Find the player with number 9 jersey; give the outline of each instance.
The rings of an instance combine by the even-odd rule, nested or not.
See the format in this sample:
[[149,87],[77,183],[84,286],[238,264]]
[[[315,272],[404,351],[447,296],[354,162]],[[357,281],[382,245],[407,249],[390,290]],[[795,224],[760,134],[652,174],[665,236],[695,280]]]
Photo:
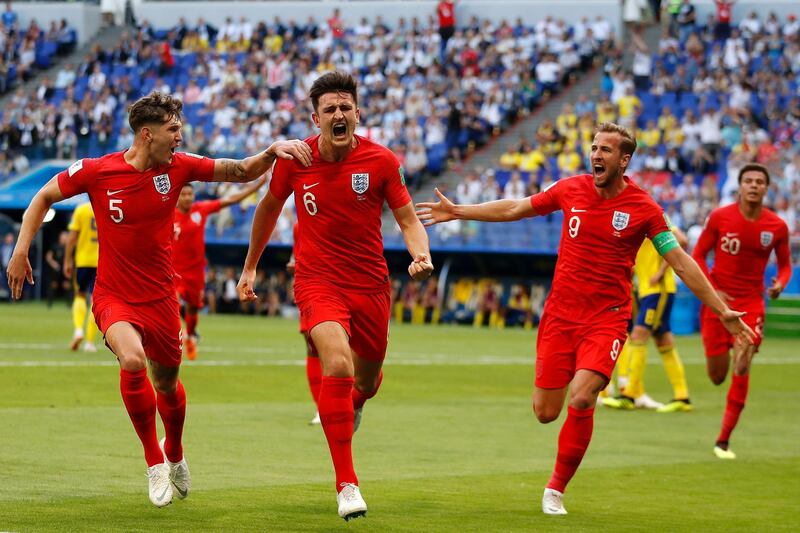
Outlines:
[[587,174],[561,179],[546,190],[531,197],[530,202],[537,215],[545,215],[559,209],[565,213],[555,272],[550,293],[544,307],[543,319],[550,327],[540,327],[536,352],[542,360],[537,360],[536,385],[545,388],[559,388],[568,385],[577,369],[584,368],[596,371],[609,379],[627,334],[627,324],[631,315],[631,276],[635,258],[644,238],[654,239],[661,234],[666,238],[671,235],[662,210],[643,189],[625,177],[626,188],[612,199],[603,199],[597,194],[592,175]]
[[419,218],[429,225],[456,219],[496,222],[511,221],[563,211],[564,219],[554,278],[539,328],[536,350],[536,372],[533,406],[539,422],[548,423],[557,419],[569,393],[568,414],[560,433],[555,468],[542,496],[542,509],[545,514],[566,515],[563,502],[565,488],[577,470],[591,439],[593,428],[593,416],[598,394],[607,384],[626,337],[627,324],[631,313],[631,272],[638,249],[645,238],[650,238],[659,254],[683,277],[689,287],[720,314],[734,333],[747,336],[747,328],[716,294],[700,269],[680,247],[669,229],[661,208],[624,174],[636,147],[634,135],[625,128],[612,123],[598,125],[591,149],[592,173],[562,179],[542,192],[528,198],[499,200],[475,205],[456,205],[436,190],[438,201],[417,204]]

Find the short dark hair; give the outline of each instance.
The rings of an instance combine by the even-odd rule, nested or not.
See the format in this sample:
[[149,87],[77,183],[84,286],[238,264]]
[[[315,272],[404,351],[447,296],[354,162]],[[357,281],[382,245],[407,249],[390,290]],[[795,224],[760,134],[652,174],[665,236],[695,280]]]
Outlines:
[[620,147],[623,153],[630,155],[633,155],[637,147],[636,139],[629,129],[612,122],[605,122],[598,125],[595,129],[595,134],[600,133],[617,133],[623,137]]
[[148,124],[163,124],[175,117],[180,118],[182,110],[182,102],[174,98],[170,95],[154,91],[149,94],[139,99],[128,108],[129,118],[129,124],[132,130],[136,133],[144,126]]
[[311,88],[309,93],[314,111],[318,109],[319,100],[322,95],[329,93],[347,93],[351,95],[355,104],[358,105],[357,86],[357,82],[354,77],[347,73],[338,71],[326,73],[315,80]]
[[767,185],[771,184],[770,183],[770,176],[767,168],[763,165],[756,163],[748,163],[741,168],[738,175],[738,183],[741,184],[743,176],[746,172],[753,171],[761,172],[765,176]]

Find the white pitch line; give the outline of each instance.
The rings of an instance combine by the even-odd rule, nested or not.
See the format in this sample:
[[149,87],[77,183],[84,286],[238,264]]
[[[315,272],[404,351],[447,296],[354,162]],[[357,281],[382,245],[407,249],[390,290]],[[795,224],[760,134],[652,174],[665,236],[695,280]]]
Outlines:
[[[395,359],[387,358],[385,364],[391,366],[488,366],[492,365],[523,366],[533,365],[533,360],[528,358],[499,358],[493,357],[459,358],[451,356],[447,359]],[[205,367],[271,367],[303,366],[306,362],[301,358],[296,359],[262,360],[212,360],[184,361],[184,367],[198,366]],[[43,361],[0,361],[0,367],[109,367],[119,365],[113,360],[94,361],[90,360],[73,360]],[[788,358],[765,358],[755,360],[756,365],[791,365],[800,364],[800,357]],[[690,360],[683,363],[690,365],[704,365],[706,361],[696,360]]]

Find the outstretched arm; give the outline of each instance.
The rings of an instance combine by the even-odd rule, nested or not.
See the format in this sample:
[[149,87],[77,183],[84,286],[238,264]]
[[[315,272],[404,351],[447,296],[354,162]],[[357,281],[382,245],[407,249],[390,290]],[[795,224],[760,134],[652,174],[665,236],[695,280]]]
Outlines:
[[224,208],[240,202],[255,192],[266,182],[267,176],[265,175],[243,188],[239,191],[230,195],[224,197],[220,199],[220,208]]
[[259,203],[255,211],[251,231],[250,242],[241,277],[237,287],[240,300],[245,302],[255,300],[254,283],[257,264],[265,248],[274,229],[284,203],[275,197],[269,192]]
[[272,166],[276,159],[297,159],[306,167],[310,166],[312,161],[311,149],[305,142],[298,140],[276,141],[268,148],[260,153],[241,160],[219,159],[214,161],[213,181],[238,182],[246,182],[254,180],[269,170]]
[[455,204],[442,194],[437,188],[435,192],[439,200],[438,202],[425,202],[416,204],[417,209],[416,214],[425,226],[431,225],[456,219],[471,220],[494,222],[513,221],[538,215],[531,205],[530,197],[517,200],[505,199],[471,205],[463,205]]
[[430,259],[429,242],[427,234],[423,226],[415,213],[413,205],[410,202],[405,205],[392,211],[394,216],[399,225],[405,241],[408,250],[413,260],[408,268],[408,272],[413,279],[418,281],[426,279],[430,276],[434,268]]
[[742,343],[753,344],[755,337],[753,331],[740,319],[745,313],[731,310],[717,293],[697,263],[681,247],[675,247],[663,255],[664,259],[672,266],[675,272],[701,301],[705,305],[717,315],[726,329]]
[[7,275],[8,285],[11,290],[12,298],[17,299],[21,298],[25,279],[31,284],[34,283],[31,266],[28,257],[31,242],[39,229],[48,210],[52,204],[64,199],[59,187],[57,178],[55,177],[37,192],[23,216],[22,224],[15,247],[7,268]]

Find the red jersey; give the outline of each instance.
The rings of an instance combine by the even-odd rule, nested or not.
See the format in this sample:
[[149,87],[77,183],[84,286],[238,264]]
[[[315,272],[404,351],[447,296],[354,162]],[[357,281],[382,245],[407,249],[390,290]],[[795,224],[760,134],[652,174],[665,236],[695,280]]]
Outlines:
[[[775,250],[778,261],[778,277],[784,287],[788,284],[791,276],[791,265],[788,228],[785,222],[769,209],[763,208],[757,221],[745,220],[737,203],[713,210],[709,216],[704,229],[693,252],[693,257],[708,276],[715,288],[724,291],[736,300],[743,301],[764,300],[764,272],[771,253]],[[714,264],[709,274],[706,260],[707,252],[714,249]]]
[[455,26],[455,11],[454,2],[450,0],[441,0],[437,7],[437,13],[439,21],[439,28],[450,28]]
[[283,202],[294,192],[297,215],[297,237],[295,243],[296,270],[294,282],[298,285],[312,281],[326,281],[345,289],[363,292],[375,292],[388,288],[388,271],[383,254],[383,241],[381,231],[381,213],[385,200],[393,211],[412,201],[405,187],[403,171],[396,158],[389,149],[356,135],[359,144],[340,162],[329,162],[321,159],[318,146],[318,135],[305,140],[312,148],[313,164],[308,168],[294,160],[277,160],[270,184],[270,193]]
[[221,208],[221,202],[218,200],[194,202],[189,211],[185,214],[176,208],[173,226],[173,265],[176,272],[183,277],[204,277],[204,269],[206,264],[205,251],[205,226],[208,216],[213,213],[218,212]]
[[214,161],[193,154],[175,153],[171,164],[157,167],[140,172],[124,160],[124,152],[115,152],[99,158],[78,160],[57,176],[59,188],[63,196],[70,197],[83,192],[88,193],[94,211],[99,241],[99,258],[95,291],[99,295],[105,295],[135,303],[150,301],[175,294],[174,271],[172,263],[173,218],[180,191],[184,184],[192,180],[212,180]]
[[663,211],[645,191],[625,177],[627,187],[613,199],[603,199],[597,194],[592,175],[585,174],[562,179],[544,191],[531,197],[531,204],[537,214],[543,215],[560,209],[565,213],[556,267],[551,289],[545,305],[545,312],[576,323],[586,323],[629,318],[631,313],[631,274],[637,252],[645,237],[653,239],[658,234],[669,231]]
[[716,0],[717,16],[717,21],[721,23],[730,23],[731,19],[732,11],[732,4],[727,2]]

